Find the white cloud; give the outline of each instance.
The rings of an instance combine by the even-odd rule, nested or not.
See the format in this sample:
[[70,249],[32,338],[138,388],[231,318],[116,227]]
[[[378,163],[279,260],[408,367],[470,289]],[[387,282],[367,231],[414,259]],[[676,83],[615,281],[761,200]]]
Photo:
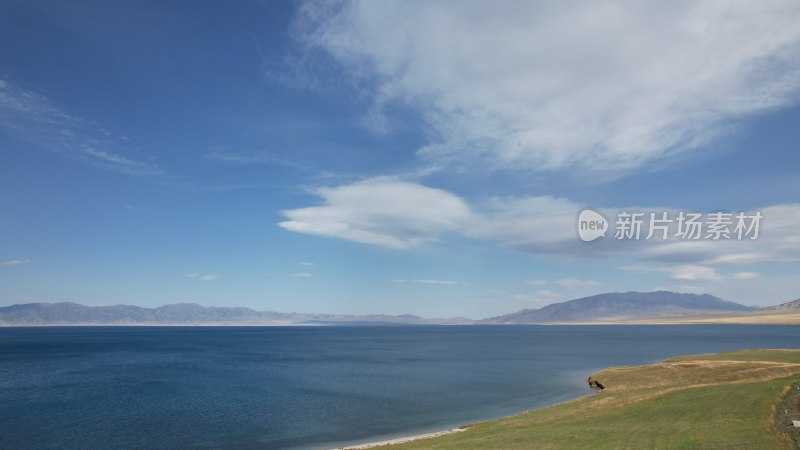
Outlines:
[[757,239],[733,239],[689,241],[672,240],[661,242],[649,241],[641,256],[653,259],[670,261],[702,262],[706,264],[723,264],[727,265],[750,264],[770,261],[793,262],[800,261],[800,230],[797,225],[800,214],[800,203],[773,205],[759,209],[763,216]]
[[12,259],[8,260],[0,261],[0,265],[3,266],[16,266],[26,264],[30,262],[30,260],[24,259]]
[[348,69],[360,88],[372,85],[375,106],[365,114],[373,116],[393,100],[415,107],[433,130],[434,139],[418,153],[429,161],[454,163],[464,161],[484,167],[538,169],[585,168],[618,173],[673,154],[694,150],[731,131],[737,120],[796,103],[800,80],[800,3],[791,0],[663,2],[514,2],[502,6],[480,0],[452,2],[364,0],[332,3],[308,2],[302,10],[297,25],[298,35],[309,48],[323,50]]
[[373,179],[353,184],[317,189],[313,192],[321,197],[325,203],[319,206],[283,211],[288,220],[278,225],[290,231],[340,238],[397,249],[406,249],[428,242],[436,241],[442,233],[458,229],[470,215],[470,210],[462,199],[446,191],[423,186],[419,184],[382,179]]
[[429,279],[414,279],[410,280],[400,279],[396,279],[391,282],[400,283],[415,283],[419,284],[440,285],[458,285],[463,283],[457,281],[451,280]]
[[674,223],[668,240],[654,239],[646,240],[644,232],[640,240],[614,240],[614,218],[621,211],[669,212],[672,219],[676,217],[677,209],[657,206],[641,207],[607,208],[599,209],[611,222],[611,229],[605,238],[589,244],[577,241],[575,230],[577,213],[583,208],[578,204],[565,198],[540,197],[515,197],[497,198],[474,204],[472,220],[464,228],[464,233],[469,236],[497,241],[503,246],[527,252],[543,254],[562,254],[583,257],[599,257],[632,256],[645,260],[687,264],[722,265],[743,265],[770,261],[791,262],[800,262],[800,229],[797,225],[800,214],[800,204],[788,204],[774,205],[758,209],[763,215],[758,238],[754,240],[749,239],[693,240],[680,240],[674,236]]
[[738,272],[733,275],[734,280],[735,279],[740,280],[749,280],[757,278],[760,276],[758,273],[752,272]]
[[301,272],[299,273],[295,273],[291,275],[294,277],[301,278],[305,278],[312,277],[312,274],[310,273],[305,272]]
[[316,265],[314,262],[299,262],[298,265],[306,267],[312,267]]
[[498,241],[504,246],[532,252],[561,252],[571,248],[577,251],[587,248],[577,241],[575,229],[576,216],[581,206],[567,199],[546,196],[538,197],[496,197],[480,203],[474,207],[477,211],[464,233],[469,236]]
[[722,255],[711,260],[710,263],[725,264],[753,263],[770,259],[770,255],[762,252],[752,252],[748,253],[730,253]]
[[555,283],[560,285],[566,288],[574,289],[581,288],[586,288],[599,286],[601,283],[597,281],[589,280],[585,280],[574,278],[568,277],[570,278],[563,278],[555,281]]
[[532,294],[516,294],[509,296],[512,300],[525,302],[538,303],[549,303],[553,301],[561,298],[561,295],[554,291],[550,290],[539,290]]
[[218,275],[208,274],[189,273],[185,276],[188,278],[196,279],[202,281],[213,281],[218,279],[219,277]]
[[688,264],[684,265],[659,267],[636,265],[619,267],[624,270],[647,272],[663,272],[668,273],[671,279],[682,281],[720,281],[724,278],[712,267]]
[[715,269],[711,267],[692,265],[683,265],[669,269],[671,278],[675,280],[694,281],[719,281],[723,278],[716,273]]
[[544,299],[556,299],[560,297],[560,296],[561,295],[554,291],[550,290],[538,290],[540,291],[536,291],[534,295],[539,298]]
[[569,199],[546,196],[532,197],[496,197],[475,201],[471,206],[454,194],[414,183],[380,179],[374,179],[347,185],[314,190],[323,200],[323,205],[282,212],[289,220],[278,224],[287,230],[332,237],[397,249],[405,249],[438,240],[445,232],[456,232],[468,237],[493,241],[502,246],[521,251],[540,254],[569,255],[581,257],[619,257],[632,256],[645,261],[660,261],[676,264],[729,265],[755,263],[770,261],[795,262],[800,260],[800,228],[796,225],[800,214],[800,204],[783,204],[760,208],[763,218],[757,239],[681,240],[673,236],[666,240],[652,239],[628,240],[613,239],[613,220],[619,211],[669,211],[672,218],[677,217],[675,208],[653,207],[606,208],[600,210],[610,219],[612,228],[606,238],[587,244],[578,240],[575,232],[577,214],[583,207]]

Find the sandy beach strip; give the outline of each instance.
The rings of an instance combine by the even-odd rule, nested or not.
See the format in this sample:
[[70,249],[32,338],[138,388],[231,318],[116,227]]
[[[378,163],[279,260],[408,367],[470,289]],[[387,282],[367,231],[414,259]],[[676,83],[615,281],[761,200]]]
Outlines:
[[343,447],[338,447],[338,449],[347,450],[366,449],[403,443],[422,439],[426,439],[465,431],[471,427],[467,425],[456,428],[433,432],[385,440]]

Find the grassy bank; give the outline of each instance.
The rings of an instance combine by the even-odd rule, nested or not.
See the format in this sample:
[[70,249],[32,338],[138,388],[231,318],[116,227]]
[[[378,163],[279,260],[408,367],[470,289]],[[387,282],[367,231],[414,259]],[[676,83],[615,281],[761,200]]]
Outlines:
[[654,365],[606,369],[591,376],[607,388],[602,392],[573,401],[495,421],[478,424],[463,432],[390,446],[393,449],[580,448],[716,448],[767,449],[795,448],[793,431],[784,426],[776,428],[776,419],[781,425],[789,418],[776,414],[776,407],[800,378],[800,350],[749,350],[722,354],[676,358]]

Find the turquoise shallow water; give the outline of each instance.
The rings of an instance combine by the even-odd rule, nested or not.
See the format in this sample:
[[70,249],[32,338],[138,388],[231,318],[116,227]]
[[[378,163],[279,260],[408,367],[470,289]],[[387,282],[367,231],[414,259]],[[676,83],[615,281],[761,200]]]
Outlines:
[[432,326],[406,327],[142,327],[0,328],[0,448],[318,448],[433,430],[509,414],[572,398],[589,392],[583,382],[590,372],[609,366],[649,363],[677,355],[761,347],[800,348],[800,327],[743,325],[667,326]]

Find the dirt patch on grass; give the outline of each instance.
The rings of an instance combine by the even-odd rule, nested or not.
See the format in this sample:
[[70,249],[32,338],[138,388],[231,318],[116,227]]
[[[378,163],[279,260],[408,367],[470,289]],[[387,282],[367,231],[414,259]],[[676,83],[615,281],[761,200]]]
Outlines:
[[790,437],[793,443],[795,448],[800,448],[800,430],[792,425],[792,420],[800,420],[800,382],[796,382],[791,386],[789,391],[781,402],[776,407],[775,430]]

